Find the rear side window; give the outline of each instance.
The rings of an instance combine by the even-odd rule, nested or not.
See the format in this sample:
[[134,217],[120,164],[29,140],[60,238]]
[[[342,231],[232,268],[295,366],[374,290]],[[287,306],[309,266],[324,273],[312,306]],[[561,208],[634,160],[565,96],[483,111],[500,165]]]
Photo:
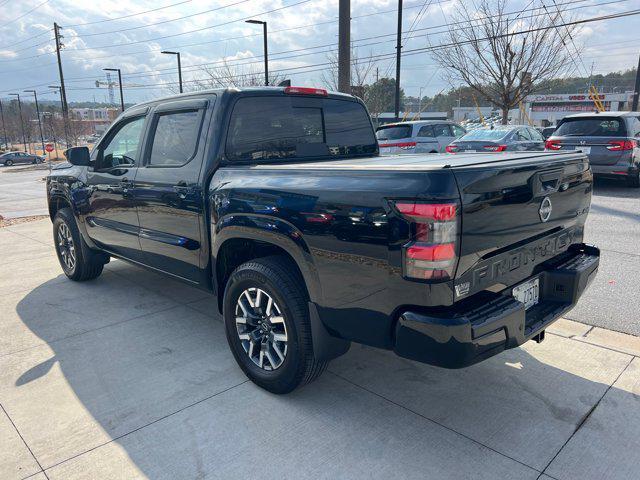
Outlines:
[[376,136],[378,140],[397,140],[405,138],[410,138],[412,135],[411,130],[412,130],[411,126],[407,125],[393,126],[383,126],[378,128],[376,132]]
[[376,153],[377,145],[368,115],[361,103],[331,99],[308,98],[283,96],[284,97],[241,97],[236,103],[231,116],[225,151],[228,159],[238,161],[282,160],[290,158],[337,157],[344,156]]
[[518,130],[516,135],[516,139],[520,141],[530,141],[531,137],[529,131],[526,129],[521,129],[519,130]]
[[163,113],[158,115],[149,162],[150,165],[159,166],[181,166],[187,163],[195,156],[200,130],[201,112],[197,110]]
[[544,141],[544,139],[542,135],[537,129],[533,128],[529,128],[528,130],[530,134],[532,140],[537,141]]
[[427,126],[422,126],[419,130],[417,136],[420,137],[435,137],[434,130],[433,132],[433,127],[430,125],[425,125]]
[[434,125],[434,130],[436,137],[449,137],[453,136],[450,130],[449,125],[443,124],[437,124],[439,125]]
[[607,137],[626,136],[626,131],[623,118],[601,117],[596,118],[584,117],[570,118],[564,119],[558,129],[554,132],[553,136],[602,136]]

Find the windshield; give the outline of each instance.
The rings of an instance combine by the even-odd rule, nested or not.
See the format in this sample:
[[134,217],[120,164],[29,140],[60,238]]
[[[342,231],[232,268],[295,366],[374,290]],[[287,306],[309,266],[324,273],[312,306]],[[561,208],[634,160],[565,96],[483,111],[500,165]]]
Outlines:
[[564,119],[558,129],[554,132],[554,136],[598,136],[613,137],[626,135],[623,118],[601,117],[596,118],[586,117],[581,118],[568,118]]
[[458,140],[464,141],[485,140],[499,140],[505,137],[510,133],[511,129],[503,128],[497,128],[493,129],[478,129],[470,131]]
[[396,140],[411,137],[411,126],[405,125],[398,126],[387,126],[379,127],[376,132],[376,136],[378,140]]

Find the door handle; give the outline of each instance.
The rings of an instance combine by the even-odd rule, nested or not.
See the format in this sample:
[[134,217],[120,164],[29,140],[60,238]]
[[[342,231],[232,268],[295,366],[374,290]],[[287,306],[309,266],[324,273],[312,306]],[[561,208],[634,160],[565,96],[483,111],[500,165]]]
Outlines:
[[182,181],[178,181],[174,187],[174,190],[177,194],[178,198],[182,199],[182,200],[186,198],[187,194],[193,189],[190,188],[185,180],[180,180]]

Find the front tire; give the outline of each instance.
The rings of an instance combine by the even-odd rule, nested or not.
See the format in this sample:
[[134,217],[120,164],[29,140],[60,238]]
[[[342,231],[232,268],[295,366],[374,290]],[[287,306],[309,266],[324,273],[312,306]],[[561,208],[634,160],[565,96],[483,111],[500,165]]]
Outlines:
[[84,281],[96,278],[101,274],[107,258],[105,254],[91,250],[86,244],[82,238],[80,233],[74,216],[69,208],[61,208],[56,214],[53,223],[53,233],[56,252],[61,266],[66,276],[70,279],[76,281]]
[[239,266],[231,275],[225,288],[223,310],[227,339],[231,350],[237,362],[246,375],[257,385],[273,393],[284,394],[314,380],[325,370],[327,363],[318,361],[314,357],[306,292],[302,286],[302,280],[286,257],[272,256],[250,261]]
[[13,161],[11,160],[6,160],[4,164],[6,166],[11,166],[13,165]]

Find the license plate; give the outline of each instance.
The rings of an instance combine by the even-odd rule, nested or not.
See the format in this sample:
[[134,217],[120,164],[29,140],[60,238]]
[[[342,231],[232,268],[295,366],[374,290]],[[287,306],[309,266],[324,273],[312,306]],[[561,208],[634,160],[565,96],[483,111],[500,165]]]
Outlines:
[[580,151],[586,154],[590,154],[591,147],[589,146],[578,146],[575,149],[576,151]]
[[478,151],[474,149],[469,149],[464,151],[466,152],[464,153],[475,153]]
[[539,278],[535,278],[519,285],[513,288],[512,293],[513,297],[520,302],[524,304],[526,310],[539,303]]
[[391,152],[391,149],[388,147],[384,147],[380,148],[380,153],[383,154],[387,154]]

